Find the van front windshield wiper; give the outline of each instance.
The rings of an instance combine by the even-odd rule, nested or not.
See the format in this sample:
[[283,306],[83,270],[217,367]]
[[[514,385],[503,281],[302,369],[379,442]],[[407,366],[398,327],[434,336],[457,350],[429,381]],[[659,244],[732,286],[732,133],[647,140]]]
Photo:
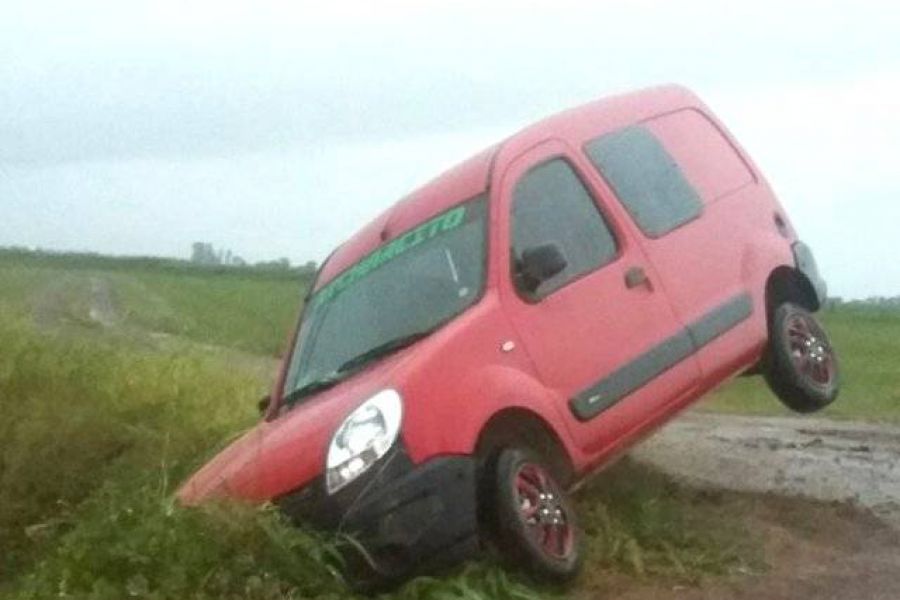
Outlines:
[[326,375],[302,385],[285,396],[283,401],[286,406],[290,407],[305,397],[333,387],[350,376],[356,371],[372,361],[408,346],[429,335],[434,329],[430,329],[425,331],[417,332],[392,339],[376,346],[346,361],[336,370]]
[[286,406],[290,407],[302,398],[334,386],[347,377],[350,373],[342,373],[335,371],[318,379],[316,379],[300,386],[292,391],[284,397],[284,402]]
[[362,367],[372,361],[407,347],[429,335],[434,329],[426,330],[398,337],[378,345],[345,362],[337,369],[336,373],[341,374],[348,373]]

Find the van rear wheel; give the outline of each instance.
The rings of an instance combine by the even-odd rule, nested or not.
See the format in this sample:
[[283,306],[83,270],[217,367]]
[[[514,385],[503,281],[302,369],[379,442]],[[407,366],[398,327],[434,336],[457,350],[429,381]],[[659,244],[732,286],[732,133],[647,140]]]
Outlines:
[[790,303],[783,303],[776,308],[772,317],[767,362],[764,372],[767,383],[782,403],[795,412],[810,413],[823,409],[836,399],[840,385],[840,371],[836,353],[824,328],[812,314],[800,306]]
[[542,460],[530,451],[514,448],[502,450],[497,456],[493,471],[492,493],[496,544],[503,557],[537,578],[562,583],[570,580],[576,576],[582,564],[582,536],[574,509],[565,492]]

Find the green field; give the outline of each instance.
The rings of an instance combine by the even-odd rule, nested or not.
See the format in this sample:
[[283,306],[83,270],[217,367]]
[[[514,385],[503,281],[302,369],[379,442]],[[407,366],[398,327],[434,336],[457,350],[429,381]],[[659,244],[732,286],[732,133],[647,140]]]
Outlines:
[[[849,418],[880,422],[900,422],[900,311],[894,311],[860,308],[843,308],[824,311],[821,316],[833,340],[842,370],[842,388],[838,400],[819,414],[831,418]],[[715,393],[702,405],[706,409],[723,412],[759,415],[786,415],[793,414],[781,406],[759,377],[738,378]]]
[[[338,577],[336,545],[347,542],[288,527],[272,509],[222,505],[186,511],[173,503],[171,494],[185,476],[255,420],[255,400],[266,391],[282,343],[299,308],[307,279],[246,272],[210,272],[145,265],[111,269],[109,264],[72,264],[0,258],[0,475],[0,598],[340,599],[353,597]],[[702,579],[764,569],[750,531],[716,500],[625,461],[593,481],[577,498],[589,538],[591,574],[578,584],[582,592],[606,574],[636,578],[657,577],[685,586]],[[844,397],[829,413],[833,416],[897,421],[900,416],[900,381],[894,369],[900,325],[899,314],[835,312],[825,315],[844,359],[846,384]],[[559,590],[532,587],[520,574],[477,562],[444,577],[416,579],[385,598],[528,598],[569,595]],[[733,383],[705,405],[706,409],[778,414],[778,405],[755,378]]]

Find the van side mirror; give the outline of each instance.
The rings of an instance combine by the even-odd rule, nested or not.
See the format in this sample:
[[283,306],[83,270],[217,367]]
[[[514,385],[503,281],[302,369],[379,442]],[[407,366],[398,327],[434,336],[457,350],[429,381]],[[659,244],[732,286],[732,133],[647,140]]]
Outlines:
[[266,413],[271,402],[271,396],[268,394],[262,398],[258,401],[257,406],[260,414],[263,415]]
[[517,265],[520,284],[527,292],[532,293],[536,291],[540,284],[563,271],[568,265],[567,259],[559,246],[552,242],[525,249],[522,253]]

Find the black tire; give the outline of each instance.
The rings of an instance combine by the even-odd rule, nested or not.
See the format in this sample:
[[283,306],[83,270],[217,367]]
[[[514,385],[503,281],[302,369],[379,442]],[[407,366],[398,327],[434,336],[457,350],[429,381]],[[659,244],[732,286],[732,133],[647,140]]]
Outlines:
[[[537,579],[558,583],[570,582],[579,572],[582,564],[583,540],[574,508],[565,492],[542,461],[530,451],[513,448],[501,450],[497,455],[490,473],[492,480],[488,490],[492,506],[486,507],[493,512],[491,520],[494,541],[503,559]],[[527,484],[532,481],[537,484],[533,491]],[[525,513],[533,510],[534,514],[529,518]]]
[[808,310],[791,303],[783,303],[774,310],[770,323],[769,342],[764,375],[769,386],[782,403],[797,413],[812,413],[825,408],[837,398],[840,386],[840,370],[837,355],[824,328]]

